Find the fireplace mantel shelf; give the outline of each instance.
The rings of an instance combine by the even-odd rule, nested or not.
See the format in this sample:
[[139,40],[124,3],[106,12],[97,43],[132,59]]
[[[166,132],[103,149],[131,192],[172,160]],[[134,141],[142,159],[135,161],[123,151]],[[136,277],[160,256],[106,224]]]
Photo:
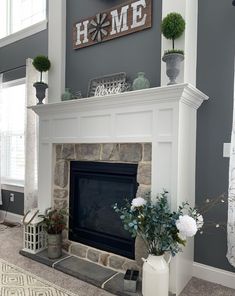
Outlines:
[[152,88],[122,93],[121,94],[109,95],[101,97],[93,97],[60,102],[33,106],[27,107],[33,110],[36,114],[41,115],[50,113],[54,114],[62,112],[67,112],[71,111],[73,112],[78,110],[87,111],[93,111],[124,106],[132,106],[150,104],[158,104],[162,102],[166,103],[167,102],[180,101],[188,105],[193,108],[197,109],[201,105],[203,101],[209,99],[206,95],[191,85],[186,83],[182,84],[178,84],[169,86],[165,86]]

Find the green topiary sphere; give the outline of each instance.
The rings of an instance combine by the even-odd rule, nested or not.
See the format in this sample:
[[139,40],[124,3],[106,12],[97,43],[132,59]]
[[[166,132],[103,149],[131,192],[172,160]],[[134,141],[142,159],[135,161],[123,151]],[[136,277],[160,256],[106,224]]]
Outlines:
[[40,55],[36,57],[35,57],[33,61],[33,65],[37,71],[38,70],[40,72],[45,72],[49,70],[51,66],[51,64],[49,60],[46,56]]
[[36,70],[38,70],[41,74],[41,82],[42,80],[42,72],[46,72],[50,69],[51,65],[50,60],[49,61],[48,57],[41,55],[39,55],[34,58],[33,63],[32,63]]
[[185,21],[182,16],[178,13],[170,13],[163,19],[161,27],[162,33],[166,39],[171,39],[173,43],[173,50],[174,48],[174,40],[180,37],[183,33],[185,29]]

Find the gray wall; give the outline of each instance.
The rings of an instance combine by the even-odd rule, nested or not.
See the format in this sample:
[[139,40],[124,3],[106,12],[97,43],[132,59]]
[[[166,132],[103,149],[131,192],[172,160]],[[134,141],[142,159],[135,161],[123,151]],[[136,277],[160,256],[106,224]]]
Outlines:
[[[6,190],[2,190],[2,194],[3,204],[4,205],[0,206],[0,210],[1,210],[13,213],[20,215],[23,215],[24,213],[24,194],[22,193],[11,191]],[[15,195],[14,202],[11,202],[10,199],[10,194],[12,193]]]
[[[235,33],[235,7],[232,6],[232,0],[199,0],[199,25],[198,54],[197,87],[208,95],[211,99],[201,107],[198,113],[197,166],[196,192],[197,202],[198,204],[207,197],[215,197],[227,191],[228,185],[228,171],[229,159],[223,158],[223,142],[230,142],[230,137],[232,125],[233,92],[234,82]],[[197,235],[195,246],[195,261],[216,267],[233,271],[235,270],[228,262],[226,258],[227,245],[226,236],[226,231],[211,229],[210,227],[205,235]],[[227,220],[227,206],[222,204],[214,209],[207,215],[207,219],[224,223],[225,224]]]
[[72,29],[73,23],[107,9],[124,2],[123,0],[88,0],[84,1],[70,0],[67,3],[67,51],[66,74],[66,86],[74,90],[82,90],[83,96],[86,96],[89,80],[95,77],[125,71],[132,80],[138,71],[142,71],[146,72],[146,76],[150,79],[152,87],[160,85],[160,65],[161,43],[160,27],[161,17],[161,0],[153,0],[153,27],[147,30],[89,47],[77,50],[72,50]]
[[38,33],[10,44],[4,47],[0,48],[0,72],[4,72],[10,69],[25,65],[25,60],[28,58],[34,58],[36,55],[41,54],[47,55],[48,49],[48,34],[47,29]]

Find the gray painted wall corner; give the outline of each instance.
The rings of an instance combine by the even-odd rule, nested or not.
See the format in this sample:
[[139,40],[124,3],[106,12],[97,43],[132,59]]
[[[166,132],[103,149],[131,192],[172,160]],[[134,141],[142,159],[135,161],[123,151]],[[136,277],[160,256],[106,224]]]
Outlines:
[[[196,198],[197,204],[201,204],[206,198],[214,198],[223,193],[227,193],[228,187],[228,180],[229,158],[223,158],[223,143],[229,143],[231,139],[232,117],[234,90],[234,68],[235,46],[235,9],[230,0],[199,0],[198,41],[197,87],[209,96],[210,100],[202,105],[198,111],[197,148],[196,189]],[[227,247],[227,233],[220,228],[211,227],[202,235],[198,234],[195,241],[195,261],[204,264],[234,272],[234,268],[229,264],[226,257]],[[227,204],[221,204],[209,212],[206,216],[206,220],[211,220],[217,223],[222,223],[226,226],[227,218]]]
[[[15,68],[26,64],[26,58],[33,58],[39,54],[48,55],[48,30],[43,30],[43,31],[20,40],[0,48],[0,72],[4,72],[10,69],[14,69]],[[14,75],[13,78],[14,80]]]

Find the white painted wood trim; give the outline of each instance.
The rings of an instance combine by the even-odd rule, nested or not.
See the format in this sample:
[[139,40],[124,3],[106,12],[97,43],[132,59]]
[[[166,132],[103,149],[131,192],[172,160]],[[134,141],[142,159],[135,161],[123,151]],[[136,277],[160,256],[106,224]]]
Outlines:
[[22,39],[38,33],[42,31],[47,29],[47,20],[45,20],[43,21],[38,23],[24,29],[12,34],[1,39],[0,40],[0,48],[8,45]]
[[127,92],[119,94],[111,95],[100,97],[96,97],[80,99],[54,103],[41,105],[32,106],[28,107],[33,110],[39,115],[46,116],[54,114],[63,113],[67,113],[70,111],[73,113],[77,111],[97,111],[98,109],[102,110],[110,108],[128,106],[126,105],[134,106],[139,105],[143,106],[149,103],[157,104],[162,103],[171,103],[179,101],[186,104],[195,109],[196,109],[201,105],[204,100],[208,100],[208,96],[207,96],[197,89],[189,84],[175,84],[177,85],[158,87],[135,91]]
[[48,83],[49,87],[48,91],[49,103],[61,101],[61,94],[64,93],[65,87],[65,79],[66,57],[66,0],[51,0],[47,2],[49,6],[48,11],[48,55],[52,65],[50,70],[48,73]]
[[[169,0],[166,0],[162,1],[162,21],[166,15],[172,12],[176,12],[181,13],[184,18],[185,14],[185,1],[187,0],[175,0],[173,1]],[[163,57],[165,51],[172,48],[172,45],[171,40],[167,40],[162,34],[161,39],[161,58]],[[169,80],[166,74],[166,63],[161,60],[161,84],[162,86],[166,85],[170,81]],[[175,46],[180,49],[184,50],[185,46],[184,41],[184,37],[180,37],[182,38],[177,39],[175,43]],[[183,71],[183,66],[184,64],[182,62],[181,67],[182,65],[181,73],[177,79],[177,82],[182,83],[184,82]]]
[[198,32],[198,0],[193,0],[189,1],[186,1],[186,10],[185,19],[186,23],[185,36],[185,45],[184,52],[185,50],[184,72],[184,82],[192,84],[194,86],[196,86],[197,72],[197,54]]
[[1,187],[1,189],[9,191],[19,192],[20,193],[24,193],[24,186],[20,186],[11,184],[2,184]]
[[[0,210],[0,222],[2,222],[5,217],[5,220],[11,222],[15,223],[19,223],[22,224],[23,215],[22,217],[22,215],[14,214],[16,213],[7,212],[7,215],[6,212],[4,210]],[[6,214],[6,218],[5,216]]]
[[[175,42],[175,49],[179,49],[184,50],[185,54],[185,59],[181,66],[181,72],[177,80],[178,83],[189,83],[196,86],[196,82],[197,52],[198,18],[198,0],[173,0],[163,0],[162,3],[162,19],[168,14],[172,12],[180,13],[185,20],[186,24],[186,28],[184,34],[179,38]],[[166,74],[166,67],[165,62],[161,61],[161,85],[166,85],[169,81],[169,80]],[[162,40],[161,44],[162,46],[161,53],[163,57],[165,50],[172,49],[171,40],[167,40],[162,34]]]
[[206,265],[195,262],[194,261],[193,268],[193,276],[197,278],[222,285],[230,288],[235,289],[235,273],[224,270]]

